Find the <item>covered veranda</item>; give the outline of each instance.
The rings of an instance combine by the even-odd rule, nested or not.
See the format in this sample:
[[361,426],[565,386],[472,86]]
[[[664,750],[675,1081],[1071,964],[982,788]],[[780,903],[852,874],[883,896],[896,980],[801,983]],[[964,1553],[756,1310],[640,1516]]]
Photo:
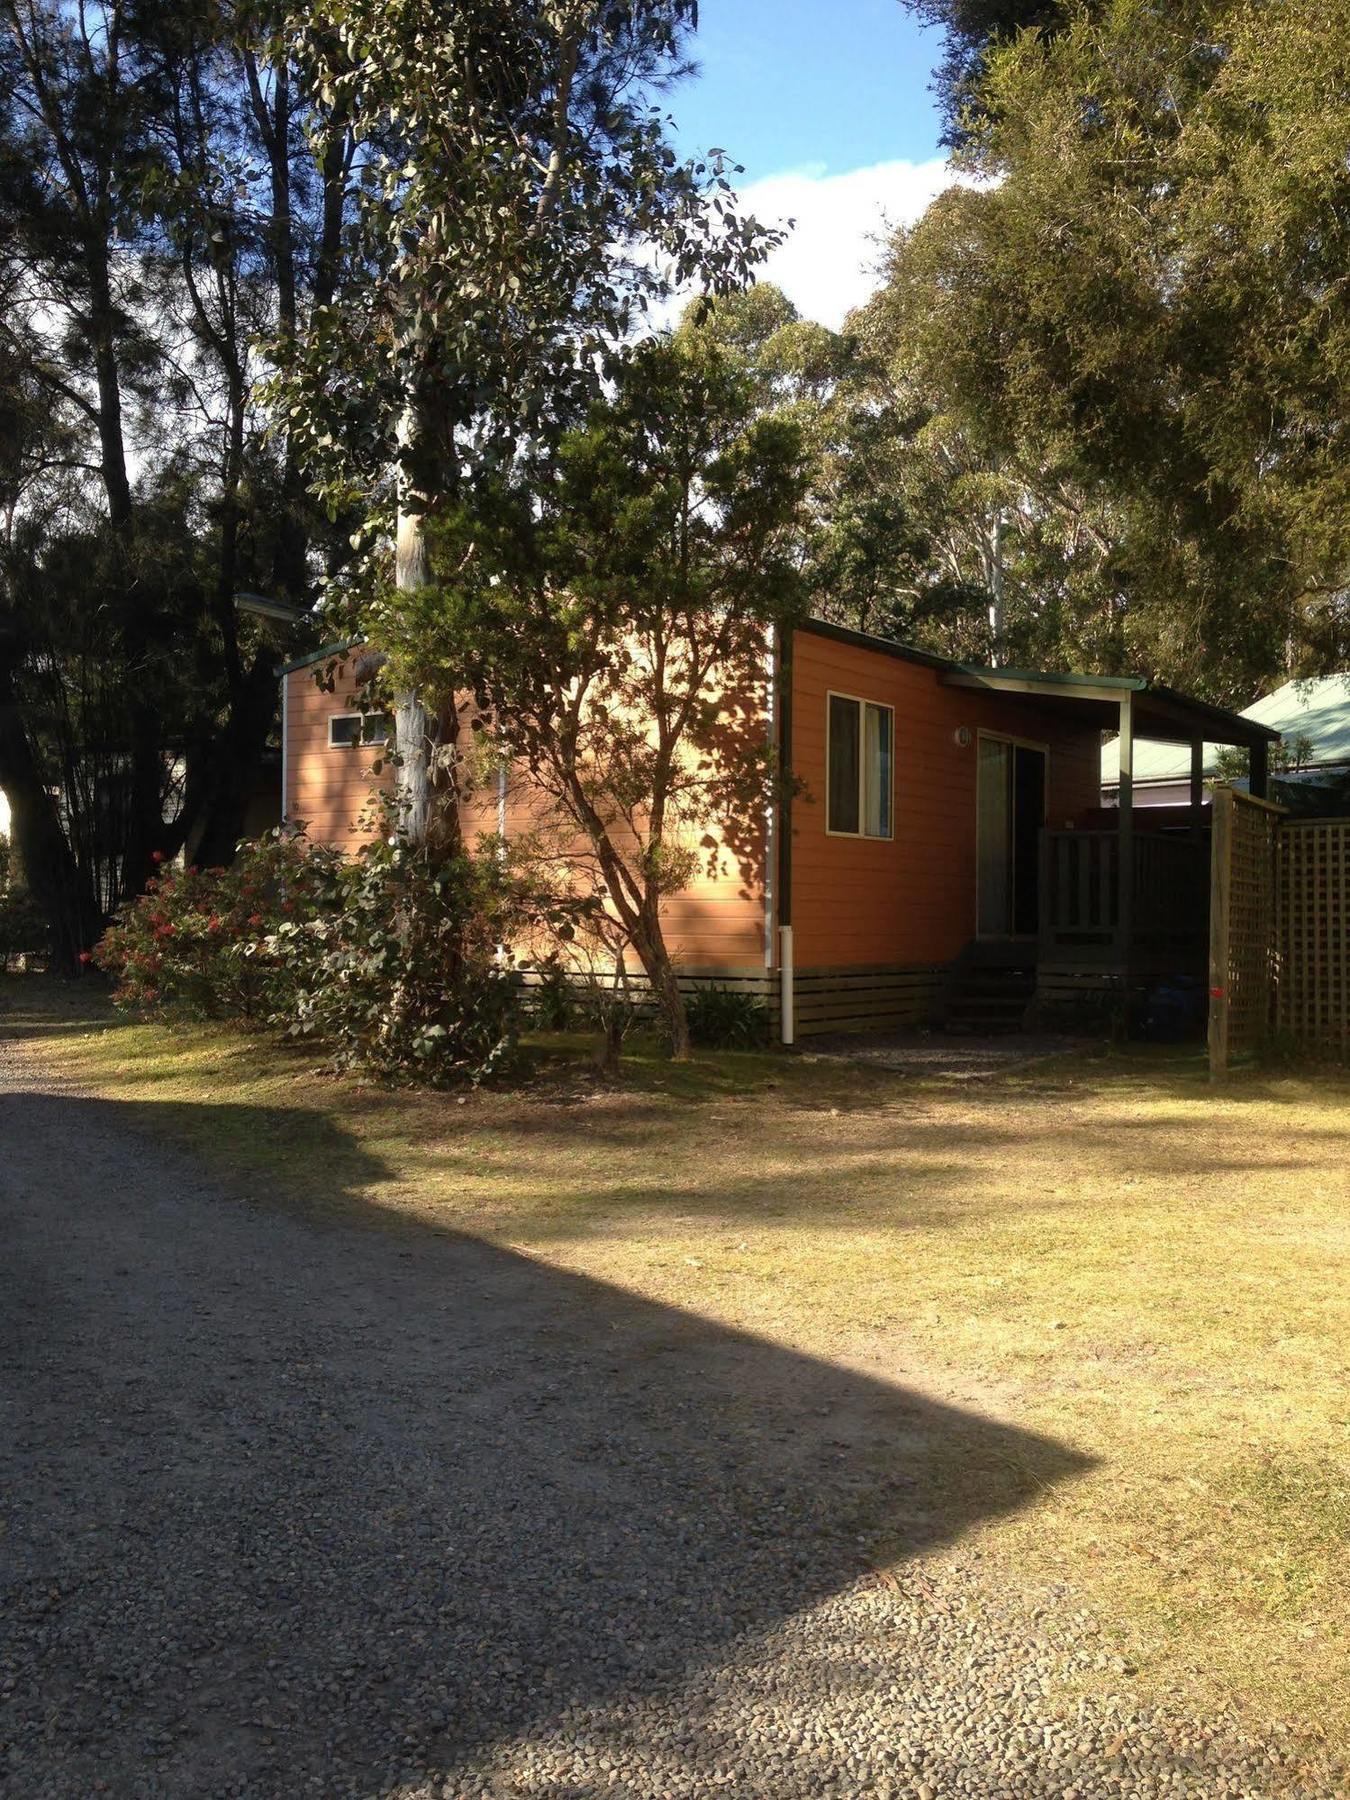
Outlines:
[[[1115,808],[1098,807],[1064,827],[1047,821],[1040,832],[1037,895],[1036,957],[1041,990],[1098,980],[1103,985],[1203,972],[1208,938],[1209,832],[1203,773],[1205,743],[1233,746],[1247,751],[1251,794],[1264,799],[1268,789],[1269,747],[1280,735],[1272,728],[1140,677],[1042,673],[1009,668],[960,668],[939,677],[946,685],[1026,698],[1041,711],[1063,711],[1080,723],[1118,734],[1120,758],[1119,802]],[[1187,806],[1180,808],[1135,808],[1133,789],[1135,746],[1145,740],[1189,747],[1191,774]]]

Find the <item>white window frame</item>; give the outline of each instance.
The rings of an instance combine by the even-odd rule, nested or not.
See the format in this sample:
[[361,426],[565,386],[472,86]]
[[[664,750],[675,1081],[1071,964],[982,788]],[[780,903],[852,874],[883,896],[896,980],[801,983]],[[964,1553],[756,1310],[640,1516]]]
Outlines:
[[[387,720],[388,715],[376,712],[347,711],[328,715],[328,748],[345,751],[374,748],[383,743],[387,735],[387,731],[377,738],[367,738],[365,734],[367,721]],[[334,737],[334,727],[337,722],[355,718],[360,721],[356,738],[350,742],[339,742]]]
[[[895,774],[896,752],[895,707],[865,696],[829,689],[826,694],[825,746],[825,802],[826,836],[875,843],[893,842],[895,837]],[[831,750],[831,703],[835,698],[859,705],[859,782],[858,807],[859,829],[854,832],[834,829],[829,822]],[[890,761],[887,815],[888,830],[881,834],[872,834],[862,828],[865,817],[866,777],[862,708],[870,706],[890,715]]]

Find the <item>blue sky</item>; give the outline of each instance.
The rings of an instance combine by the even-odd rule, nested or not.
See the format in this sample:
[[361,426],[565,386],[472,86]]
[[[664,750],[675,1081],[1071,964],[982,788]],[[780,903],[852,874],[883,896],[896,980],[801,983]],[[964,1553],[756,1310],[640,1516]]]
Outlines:
[[893,160],[927,161],[937,154],[939,126],[930,86],[932,68],[941,56],[941,34],[919,28],[907,8],[895,0],[702,0],[695,48],[701,76],[676,88],[670,99],[683,148],[690,153],[720,145],[745,166],[747,182],[808,166],[835,173]]
[[682,151],[692,155],[717,145],[745,168],[739,183],[745,207],[764,222],[797,221],[789,242],[771,258],[761,275],[781,285],[804,314],[834,326],[873,289],[879,238],[888,224],[911,223],[951,178],[938,142],[940,127],[929,83],[942,51],[940,34],[919,28],[899,0],[702,0],[694,48],[701,72],[668,96]]

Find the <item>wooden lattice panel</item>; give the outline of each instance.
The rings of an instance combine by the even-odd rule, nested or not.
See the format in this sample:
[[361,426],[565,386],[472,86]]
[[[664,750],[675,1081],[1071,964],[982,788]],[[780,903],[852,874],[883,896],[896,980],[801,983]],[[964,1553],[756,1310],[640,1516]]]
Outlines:
[[1275,847],[1280,815],[1235,793],[1230,851],[1229,900],[1228,1032],[1230,1054],[1246,1054],[1256,1051],[1269,1034],[1275,949]]
[[1278,866],[1279,976],[1277,1006],[1277,1027],[1297,1042],[1316,1049],[1350,1055],[1350,820],[1284,822],[1280,826]]

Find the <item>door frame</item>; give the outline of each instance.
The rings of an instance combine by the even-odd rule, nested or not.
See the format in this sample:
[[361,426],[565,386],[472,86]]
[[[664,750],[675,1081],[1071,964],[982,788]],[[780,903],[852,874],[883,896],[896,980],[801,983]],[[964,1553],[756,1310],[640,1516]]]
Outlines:
[[[1041,753],[1044,762],[1043,813],[1039,828],[1043,830],[1049,815],[1049,792],[1051,751],[1049,743],[978,727],[976,734],[976,768],[974,788],[974,848],[975,852],[974,909],[974,936],[976,941],[992,943],[1033,943],[1038,941],[1039,934],[1005,932],[989,933],[980,930],[980,876],[979,745],[982,740],[1004,743],[1015,749],[1020,748]],[[1009,820],[1011,850],[1009,895],[1011,899],[1015,877],[1016,835],[1011,816]]]

